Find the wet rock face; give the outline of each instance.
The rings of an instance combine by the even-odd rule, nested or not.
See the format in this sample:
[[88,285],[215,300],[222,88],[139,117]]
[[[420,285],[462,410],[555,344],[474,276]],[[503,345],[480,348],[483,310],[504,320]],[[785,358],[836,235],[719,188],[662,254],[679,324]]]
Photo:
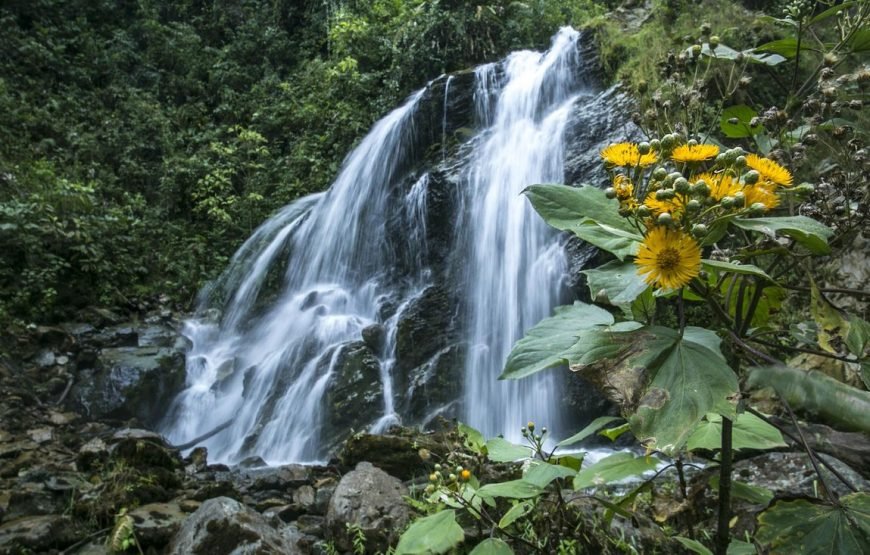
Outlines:
[[337,548],[344,551],[350,551],[353,547],[353,539],[348,529],[348,525],[361,531],[366,537],[366,549],[367,553],[385,552],[390,544],[395,542],[409,520],[410,510],[402,498],[409,492],[400,480],[375,467],[371,463],[361,462],[341,479],[330,501],[325,523],[327,539],[332,540]]
[[88,324],[68,324],[66,328],[79,346],[75,359],[75,373],[73,385],[66,400],[66,406],[94,419],[109,418],[124,420],[135,418],[147,425],[154,425],[162,416],[165,408],[184,383],[184,341],[171,323],[155,317],[140,325],[118,324],[98,329]]
[[380,373],[380,363],[376,355],[366,343],[360,341],[348,344],[343,349],[333,370],[334,374],[325,393],[325,409],[322,423],[322,436],[334,445],[344,440],[351,432],[352,428],[363,429],[375,422],[381,415],[383,408],[383,392]]
[[290,543],[258,513],[230,498],[218,497],[206,501],[193,514],[189,516],[173,539],[169,549],[170,555],[239,555],[243,554],[274,555],[301,553],[295,546]]

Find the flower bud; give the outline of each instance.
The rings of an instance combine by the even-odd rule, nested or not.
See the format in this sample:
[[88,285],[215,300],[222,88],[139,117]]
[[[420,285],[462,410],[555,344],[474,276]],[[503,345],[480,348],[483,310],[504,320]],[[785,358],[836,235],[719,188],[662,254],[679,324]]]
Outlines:
[[741,155],[735,158],[735,162],[734,163],[736,167],[741,169],[746,167],[747,163],[747,161],[746,157]]
[[753,185],[757,183],[760,178],[760,174],[754,170],[749,170],[744,176],[744,182],[748,185]]
[[646,142],[641,142],[638,146],[638,150],[641,155],[645,155],[649,153],[651,149],[650,143]]
[[693,58],[698,58],[696,57],[700,56],[702,50],[701,46],[696,44],[691,47],[691,53]]
[[448,478],[450,482],[454,482],[457,481],[457,475],[453,473],[449,474]]
[[535,423],[531,421],[530,420],[527,424],[527,427],[529,431],[533,432],[535,428]]
[[673,219],[670,213],[664,212],[659,215],[657,219],[657,223],[663,225],[668,225],[672,223]]
[[803,183],[794,188],[796,193],[803,194],[812,194],[815,190],[815,186],[809,183]]
[[714,35],[709,37],[708,43],[709,43],[711,49],[715,49],[720,43],[720,37]]
[[741,77],[738,81],[738,87],[742,89],[746,89],[751,83],[752,79],[750,77],[744,76],[745,77]]
[[682,176],[674,181],[674,189],[678,192],[684,194],[689,192],[690,188],[689,182]]
[[702,224],[695,224],[691,230],[692,235],[699,238],[705,236],[708,232],[706,225]]
[[720,203],[723,208],[728,209],[732,208],[734,205],[734,198],[730,196],[726,196],[721,199]]
[[669,150],[674,147],[676,142],[676,138],[671,134],[667,134],[661,138],[661,144],[665,150]]
[[617,195],[615,189],[612,187],[607,187],[604,192],[607,199],[615,199]]
[[438,471],[442,470],[442,465],[437,463],[434,466],[434,470]]
[[672,180],[670,181],[672,182],[682,177],[682,173],[674,171],[668,174],[668,179]]
[[626,218],[631,216],[633,212],[631,208],[624,207],[620,207],[617,212],[619,216]]
[[661,189],[655,192],[655,199],[659,201],[663,201],[668,199],[669,197],[669,189]]
[[825,54],[823,60],[823,64],[827,67],[831,67],[837,64],[839,60],[838,56],[831,52]]
[[727,162],[726,157],[724,153],[721,153],[716,156],[715,161],[716,164],[723,165]]
[[636,215],[640,218],[645,218],[649,217],[651,213],[650,209],[646,206],[645,205],[641,205],[637,208],[636,213]]
[[638,82],[637,87],[638,93],[643,94],[648,91],[648,83],[644,80],[640,80],[642,81]]
[[660,150],[661,146],[661,141],[658,139],[652,139],[650,142],[650,146],[653,151],[657,151]]
[[744,206],[745,202],[745,195],[742,191],[738,191],[740,192],[735,193],[733,199],[734,197],[734,204],[736,207],[740,207]]
[[765,205],[759,202],[755,202],[749,207],[750,215],[754,216],[758,216],[763,215],[766,209]]
[[459,474],[460,478],[464,481],[469,481],[472,475],[471,472],[467,469],[463,469]]
[[661,181],[665,179],[668,175],[666,169],[662,167],[658,167],[653,171],[652,176],[655,180]]
[[700,211],[701,207],[701,203],[697,200],[693,199],[686,204],[686,211],[694,213]]
[[699,180],[692,186],[692,192],[697,195],[701,197],[707,197],[710,193],[710,188],[704,180]]
[[430,484],[426,486],[424,490],[426,494],[430,494],[434,493],[435,489],[434,485]]
[[432,482],[437,482],[439,477],[438,476],[436,473],[431,473],[429,476],[429,481]]

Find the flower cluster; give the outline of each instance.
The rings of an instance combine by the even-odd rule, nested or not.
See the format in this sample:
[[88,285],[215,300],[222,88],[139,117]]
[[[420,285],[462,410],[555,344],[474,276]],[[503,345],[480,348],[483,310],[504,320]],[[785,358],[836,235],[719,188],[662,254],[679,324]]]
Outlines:
[[661,138],[637,144],[626,142],[609,145],[601,151],[601,156],[611,175],[613,185],[606,190],[607,197],[619,201],[619,214],[631,219],[645,237],[634,260],[646,282],[660,288],[673,289],[685,286],[700,273],[702,240],[714,229],[721,229],[731,217],[759,216],[779,205],[781,188],[792,187],[793,178],[789,171],[774,161],[736,148],[721,152],[720,147],[691,140],[685,143],[680,135],[668,134]]

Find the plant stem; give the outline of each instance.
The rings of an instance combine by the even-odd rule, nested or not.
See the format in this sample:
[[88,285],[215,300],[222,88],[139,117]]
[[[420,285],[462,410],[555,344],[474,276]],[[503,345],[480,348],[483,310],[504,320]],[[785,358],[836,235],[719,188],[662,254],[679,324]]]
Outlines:
[[730,540],[730,508],[731,486],[732,458],[732,421],[723,416],[722,421],[721,449],[720,454],[721,459],[720,464],[718,518],[716,541],[716,555],[727,555],[728,547]]
[[857,363],[857,359],[851,359],[847,357],[835,355],[822,351],[811,349],[793,346],[777,344],[762,340],[750,338],[750,341],[773,348],[775,348],[809,354],[846,362]]

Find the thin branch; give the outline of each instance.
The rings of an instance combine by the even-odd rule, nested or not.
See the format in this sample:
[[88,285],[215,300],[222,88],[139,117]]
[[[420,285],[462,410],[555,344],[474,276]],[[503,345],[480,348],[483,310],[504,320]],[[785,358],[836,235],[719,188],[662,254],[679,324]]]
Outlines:
[[833,359],[851,363],[856,363],[858,360],[817,350],[787,345],[778,344],[753,338],[749,338],[750,341],[773,348],[776,348],[814,355]]
[[[762,413],[747,405],[745,411],[759,418],[768,424],[776,428],[784,435],[796,443],[801,443],[800,439],[798,438],[782,426],[772,420]],[[818,461],[836,477],[848,488],[853,492],[857,492],[859,490],[841,474],[836,468],[824,459],[819,456]]]
[[810,459],[812,465],[825,491],[826,496],[833,505],[840,505],[834,496],[832,491],[827,484],[819,468],[817,459],[814,453],[809,446],[806,440],[788,401],[777,390],[777,395],[779,396],[791,419],[796,428],[802,444]]

